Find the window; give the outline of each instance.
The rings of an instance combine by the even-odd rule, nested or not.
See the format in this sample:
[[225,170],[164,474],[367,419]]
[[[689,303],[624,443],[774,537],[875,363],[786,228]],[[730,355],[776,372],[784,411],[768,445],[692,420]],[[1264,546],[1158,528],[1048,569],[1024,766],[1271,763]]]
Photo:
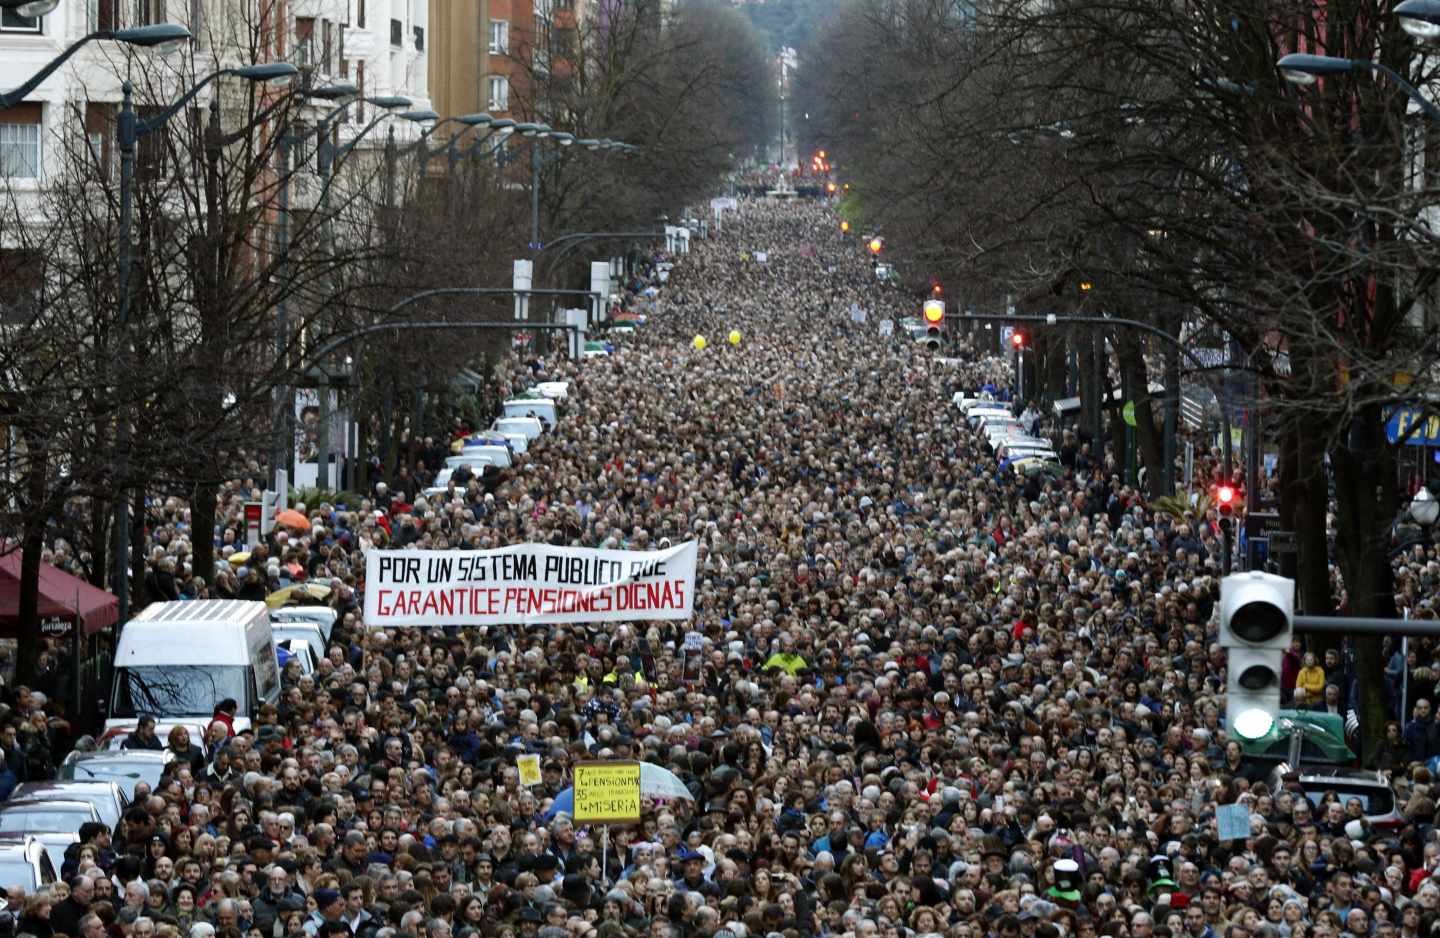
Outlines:
[[357,28],[362,29],[366,28],[366,0],[356,0],[356,17],[355,21]]
[[508,21],[502,20],[490,20],[489,53],[493,55],[508,54],[509,25]]
[[489,96],[488,110],[495,112],[508,111],[508,95],[509,91],[508,80],[505,76],[498,75],[488,78]]
[[133,26],[155,25],[166,22],[165,0],[123,0],[125,12],[128,13],[126,26]]
[[44,278],[44,258],[39,252],[22,249],[0,249],[0,323],[21,324],[29,321],[39,312]]
[[110,178],[111,174],[113,154],[113,142],[116,136],[116,110],[115,105],[91,102],[85,104],[84,126],[89,153],[88,158],[92,167],[103,177]]
[[302,70],[307,70],[313,68],[317,59],[315,47],[314,32],[315,18],[297,16],[294,21],[295,61],[296,66]]
[[399,47],[403,45],[404,29],[403,21],[398,19],[390,19],[390,42],[392,46]]
[[23,16],[11,9],[4,9],[0,14],[0,32],[41,33],[41,18]]
[[425,31],[423,27],[419,26],[413,26],[413,32],[415,49],[417,52],[424,51],[425,47],[424,41],[425,35]]
[[42,107],[39,103],[23,103],[0,113],[0,176],[12,178],[38,178],[40,173],[41,151],[41,129]]

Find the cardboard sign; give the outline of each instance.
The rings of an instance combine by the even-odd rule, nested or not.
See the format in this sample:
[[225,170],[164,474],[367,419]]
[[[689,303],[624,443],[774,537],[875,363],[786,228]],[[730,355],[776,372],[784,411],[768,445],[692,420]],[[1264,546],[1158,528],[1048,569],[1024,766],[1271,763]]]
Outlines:
[[1216,808],[1217,834],[1219,840],[1224,841],[1248,839],[1251,835],[1250,809],[1243,804],[1221,805]]
[[574,819],[576,823],[627,823],[639,821],[641,812],[640,777],[641,767],[638,761],[602,761],[598,762],[579,762],[574,765]]
[[371,627],[518,624],[686,619],[691,618],[698,543],[690,541],[659,551],[604,550],[525,544],[489,551],[372,550],[367,553],[364,605],[364,622]]
[[519,774],[519,783],[526,788],[541,784],[542,780],[540,757],[538,753],[530,753],[517,756],[516,763]]

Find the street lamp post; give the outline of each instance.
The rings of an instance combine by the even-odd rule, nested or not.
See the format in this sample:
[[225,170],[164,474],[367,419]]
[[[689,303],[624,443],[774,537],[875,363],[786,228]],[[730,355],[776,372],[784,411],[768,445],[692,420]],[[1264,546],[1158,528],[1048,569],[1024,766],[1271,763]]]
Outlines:
[[[338,108],[326,120],[320,145],[319,174],[321,178],[320,207],[325,243],[332,244],[331,221],[327,208],[330,185],[336,163],[356,148],[366,135],[384,120],[393,116],[416,123],[436,120],[438,116],[434,111],[426,109],[395,112],[394,108],[409,107],[411,100],[397,95],[366,99],[384,110],[365,126],[345,145],[337,148],[331,143],[328,124],[344,110],[345,106]],[[317,488],[327,487],[329,482],[330,441],[329,436],[329,378],[324,361],[319,360],[316,367],[317,387]],[[387,206],[393,206],[393,189],[395,152],[392,136],[387,142],[387,181],[386,198]]]
[[[531,152],[532,183],[531,190],[531,238],[529,247],[537,252],[545,247],[540,239],[540,173],[546,162],[560,158],[564,148],[577,144],[586,150],[597,151],[606,150],[629,153],[638,151],[638,147],[618,141],[607,139],[577,138],[572,134],[553,130],[547,124],[521,123],[514,126],[514,132],[521,136],[535,139]],[[547,158],[541,152],[537,142],[546,138],[552,139],[563,148]]]
[[[117,322],[121,340],[122,358],[126,347],[130,300],[134,166],[136,149],[140,139],[161,129],[209,85],[226,76],[239,77],[251,82],[285,82],[299,72],[290,63],[274,62],[217,70],[195,84],[176,101],[158,114],[143,121],[138,120],[133,105],[133,86],[127,81],[122,86],[122,105],[117,128],[120,163],[117,269]],[[116,472],[120,487],[115,507],[116,553],[114,570],[119,622],[123,625],[128,618],[129,604],[128,552],[130,537],[129,503],[124,483],[128,473],[129,423],[122,417],[119,421],[119,449]],[[157,40],[156,44],[178,38],[174,30],[169,30],[169,39]]]
[[[1303,86],[1312,85],[1321,77],[1340,75],[1364,69],[1386,76],[1406,93],[1424,112],[1431,120],[1440,121],[1440,109],[1421,94],[1418,90],[1395,71],[1382,63],[1364,59],[1354,59],[1304,53],[1291,53],[1280,58],[1277,63],[1283,77],[1291,83]],[[1404,17],[1403,23],[1421,22],[1430,23],[1413,15]],[[1440,11],[1436,11],[1435,25],[1440,29]]]
[[[95,40],[111,40],[135,47],[150,48],[175,45],[189,39],[191,35],[187,28],[177,24],[164,23],[121,30],[99,30],[91,33],[70,45],[28,80],[15,88],[0,95],[0,110],[7,109],[21,102],[47,78],[57,70],[83,46]],[[24,4],[18,5],[0,2],[0,8],[15,10],[23,15],[44,15],[26,13]],[[38,0],[48,4],[50,0]]]
[[[280,186],[278,195],[277,246],[280,279],[283,285],[276,307],[275,360],[282,376],[288,374],[286,363],[289,334],[288,310],[290,222],[290,178],[294,168],[293,155],[295,139],[288,121],[279,138]],[[288,464],[287,453],[292,449],[289,414],[293,404],[293,394],[288,380],[280,380],[274,389],[275,405],[272,444],[271,468],[273,483],[278,490],[278,472]],[[317,88],[307,88],[301,92],[305,98],[326,101],[348,101],[358,94],[358,87],[350,82],[336,82]]]

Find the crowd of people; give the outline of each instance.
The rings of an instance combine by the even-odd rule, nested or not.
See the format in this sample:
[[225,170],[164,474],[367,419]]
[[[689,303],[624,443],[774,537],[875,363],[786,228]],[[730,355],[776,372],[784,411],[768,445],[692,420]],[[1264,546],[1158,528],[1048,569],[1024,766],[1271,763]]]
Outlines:
[[[865,252],[820,202],[746,199],[677,263],[646,322],[606,359],[510,361],[509,392],[541,379],[572,382],[559,424],[491,486],[477,481],[425,498],[422,459],[358,506],[307,505],[309,532],[282,532],[252,554],[243,576],[261,591],[302,577],[329,584],[338,619],[328,655],[310,677],[288,669],[281,704],[260,709],[253,732],[218,727],[152,791],[142,784],[118,830],[85,829],[55,887],[12,899],[19,932],[48,938],[1079,938],[1428,938],[1440,912],[1440,852],[1429,773],[1402,760],[1394,785],[1407,826],[1385,830],[1366,823],[1361,804],[1326,793],[1321,803],[1246,767],[1223,725],[1224,654],[1215,646],[1219,548],[1213,516],[1179,518],[1149,508],[1073,430],[1054,426],[1063,474],[1006,473],[950,402],[955,392],[1012,385],[1007,360],[963,338],[939,357],[876,325],[912,313],[913,299],[877,281]],[[694,621],[473,629],[368,629],[360,613],[366,550],[388,546],[489,548],[524,542],[646,550],[691,539],[699,543]],[[554,809],[579,760],[642,759],[675,772],[692,797],[647,801],[641,823],[602,830]],[[1297,661],[1289,679],[1302,695],[1354,683],[1341,659]],[[157,575],[184,563],[183,504],[153,531]],[[15,726],[44,727],[46,700],[21,688],[1,740],[9,759]],[[1220,841],[1216,807],[1245,805],[1250,837]],[[523,786],[516,757],[538,754],[542,778]],[[224,512],[255,483],[243,475],[227,487]]]

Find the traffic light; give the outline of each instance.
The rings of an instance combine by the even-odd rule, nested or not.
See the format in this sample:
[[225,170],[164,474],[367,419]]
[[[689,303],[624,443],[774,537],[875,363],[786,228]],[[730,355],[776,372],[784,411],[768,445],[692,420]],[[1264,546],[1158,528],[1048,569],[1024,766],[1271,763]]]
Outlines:
[[930,285],[930,293],[933,298],[940,298],[943,294],[943,285],[935,278],[931,278]]
[[1292,579],[1253,571],[1227,576],[1221,580],[1220,625],[1220,645],[1227,650],[1226,725],[1232,735],[1249,741],[1266,736],[1274,727],[1280,707],[1281,673],[1283,657],[1292,642],[1295,585]]
[[1027,340],[1026,335],[1021,331],[1017,329],[1010,336],[1011,347],[1017,351],[1021,351],[1026,348]]
[[869,240],[867,246],[870,253],[877,256],[880,254],[883,248],[883,239],[877,236],[872,236]]
[[1228,517],[1232,515],[1237,498],[1237,492],[1235,486],[1227,483],[1222,483],[1216,487],[1215,500],[1221,517]]
[[842,233],[847,233],[851,230],[851,226],[848,220],[842,220],[840,224],[840,229]]
[[923,302],[922,313],[926,328],[925,346],[931,351],[938,351],[941,345],[941,330],[945,313],[945,305],[942,300],[933,299]]
[[832,180],[831,182],[827,182],[826,187],[827,194],[834,195],[837,190],[837,185]]

